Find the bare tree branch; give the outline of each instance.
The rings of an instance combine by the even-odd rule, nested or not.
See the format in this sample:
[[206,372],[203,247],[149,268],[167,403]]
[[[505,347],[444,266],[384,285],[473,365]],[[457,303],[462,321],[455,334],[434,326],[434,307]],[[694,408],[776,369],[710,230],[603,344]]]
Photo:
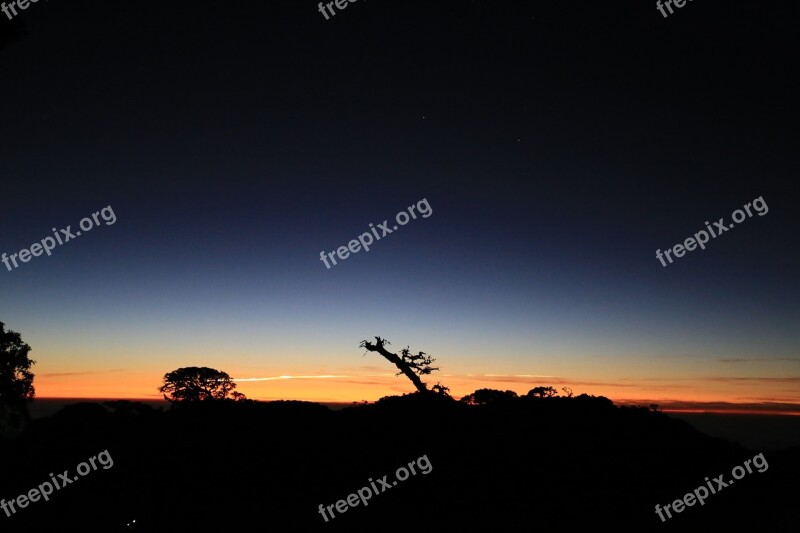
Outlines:
[[426,394],[430,392],[425,383],[418,376],[430,374],[434,370],[439,369],[428,366],[435,360],[422,352],[416,355],[410,354],[409,348],[401,350],[402,357],[385,349],[385,345],[390,343],[388,341],[376,336],[376,342],[372,343],[366,340],[362,341],[359,346],[365,348],[369,351],[377,352],[396,366],[400,371],[397,375],[403,374],[410,379],[416,388],[421,393]]

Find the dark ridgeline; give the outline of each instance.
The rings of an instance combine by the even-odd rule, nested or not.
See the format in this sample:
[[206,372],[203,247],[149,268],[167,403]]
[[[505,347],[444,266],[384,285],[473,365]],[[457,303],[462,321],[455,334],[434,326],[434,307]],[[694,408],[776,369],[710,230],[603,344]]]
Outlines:
[[[768,471],[754,474],[661,524],[654,507],[672,502],[722,472],[728,478],[733,467],[754,455],[754,451],[701,433],[651,407],[617,407],[608,399],[540,385],[521,397],[512,391],[480,389],[456,401],[440,383],[430,388],[419,378],[436,370],[431,356],[404,349],[398,355],[386,350],[387,341],[376,336],[376,343],[362,342],[361,346],[388,359],[416,386],[417,392],[333,411],[316,403],[293,401],[260,402],[246,399],[226,373],[206,367],[186,367],[167,373],[160,390],[173,405],[168,411],[125,400],[69,404],[52,416],[28,422],[23,431],[0,439],[2,497],[9,501],[67,470],[72,477],[78,464],[106,449],[114,467],[94,471],[8,517],[0,514],[3,531],[49,532],[68,527],[85,532],[137,532],[246,530],[313,531],[447,530],[490,531],[609,527],[618,531],[685,530],[755,527],[765,531],[785,531],[793,516],[800,448],[767,454]],[[425,455],[433,468],[427,473],[414,475],[356,507],[335,513],[326,523],[317,508],[334,504],[386,475],[391,483],[397,469]],[[6,332],[6,357],[29,369],[26,346],[15,332]],[[23,375],[21,394],[33,389]]]
[[[608,398],[568,393],[561,397],[553,387],[536,387],[521,398],[511,391],[478,390],[457,402],[444,391],[427,390],[334,411],[316,403],[292,401],[258,402],[234,395],[227,374],[211,369],[192,367],[166,374],[182,386],[184,400],[165,411],[134,402],[122,401],[69,405],[51,417],[32,421],[19,438],[1,440],[3,497],[8,500],[34,487],[104,449],[115,459],[113,468],[96,471],[9,517],[0,516],[4,531],[57,531],[67,525],[81,531],[115,532],[218,531],[229,529],[287,531],[432,531],[528,531],[544,528],[568,531],[605,525],[618,531],[694,530],[757,526],[764,531],[785,531],[792,522],[800,448],[767,454],[768,471],[746,476],[742,481],[662,524],[654,510],[724,472],[728,479],[731,469],[758,452],[699,433],[688,425],[650,407],[616,407]],[[317,507],[331,505],[387,474],[392,481],[396,469],[425,454],[433,468],[427,475],[416,475],[325,523]],[[185,378],[215,375],[214,388]],[[394,363],[420,361],[404,351]],[[184,389],[195,385],[207,388],[203,396]]]

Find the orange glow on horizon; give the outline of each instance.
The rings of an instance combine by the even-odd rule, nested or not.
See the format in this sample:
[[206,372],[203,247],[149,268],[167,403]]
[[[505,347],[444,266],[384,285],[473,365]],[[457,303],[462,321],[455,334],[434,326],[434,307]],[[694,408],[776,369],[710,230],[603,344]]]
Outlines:
[[[744,397],[741,390],[735,387],[710,389],[699,382],[696,391],[689,391],[682,382],[673,389],[665,382],[656,392],[652,386],[637,387],[628,382],[622,383],[612,381],[592,383],[576,380],[571,385],[569,380],[545,376],[539,378],[525,375],[505,376],[487,374],[483,375],[443,375],[440,380],[451,387],[451,394],[457,398],[482,388],[512,390],[521,396],[535,386],[554,386],[563,396],[562,387],[571,387],[575,396],[584,393],[595,396],[605,396],[618,405],[635,405],[647,407],[651,404],[664,404],[659,407],[663,412],[800,415],[800,395],[787,397],[786,391],[777,391],[771,396],[767,390],[748,390],[750,397]],[[407,380],[390,373],[369,375],[343,372],[305,372],[294,375],[285,374],[276,376],[232,379],[238,384],[236,390],[245,394],[248,398],[261,401],[290,400],[347,404],[376,401],[382,397],[414,392],[414,388]],[[79,373],[45,374],[35,377],[36,399],[77,399],[157,401],[164,398],[156,389],[162,382],[163,375],[147,372],[111,372],[100,374],[83,375]]]
[[780,411],[765,409],[743,409],[733,408],[731,409],[661,409],[665,413],[676,413],[699,414],[742,414],[749,415],[800,416],[800,410],[796,411]]

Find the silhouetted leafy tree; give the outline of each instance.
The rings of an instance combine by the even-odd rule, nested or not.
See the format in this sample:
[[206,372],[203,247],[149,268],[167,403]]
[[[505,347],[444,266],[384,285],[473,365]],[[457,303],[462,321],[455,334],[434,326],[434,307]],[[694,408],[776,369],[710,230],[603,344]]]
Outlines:
[[232,399],[237,402],[244,403],[253,403],[256,401],[247,399],[246,395],[237,391],[235,391],[231,393],[231,395]]
[[33,384],[34,374],[29,370],[35,362],[29,359],[30,346],[23,342],[19,333],[5,329],[4,323],[0,322],[0,430],[9,427],[17,428],[29,420],[27,405],[34,397],[35,391]]
[[[427,375],[440,368],[431,366],[435,359],[421,351],[417,354],[411,354],[409,347],[400,351],[400,356],[385,349],[385,345],[390,344],[388,340],[379,337],[375,337],[377,343],[371,343],[364,339],[359,346],[378,353],[397,366],[400,371],[397,376],[403,374],[410,379],[419,392],[423,394],[432,393],[418,376]],[[434,392],[441,393],[448,388],[436,384]]]
[[542,386],[532,388],[526,395],[528,397],[533,397],[548,398],[558,396],[557,390],[551,386],[544,387]]
[[594,396],[583,393],[578,396],[574,399],[584,404],[590,405],[597,409],[607,409],[614,408],[613,401],[606,397],[602,396]]
[[486,405],[500,402],[504,402],[518,398],[518,396],[516,392],[509,390],[504,391],[484,388],[485,389],[479,389],[472,393],[461,398],[460,401],[470,405]]
[[449,398],[451,397],[449,387],[442,385],[438,382],[431,388],[432,392],[433,392]]
[[209,401],[226,399],[236,386],[227,373],[206,367],[186,367],[175,370],[164,375],[164,384],[157,389],[163,394],[165,399],[173,403]]

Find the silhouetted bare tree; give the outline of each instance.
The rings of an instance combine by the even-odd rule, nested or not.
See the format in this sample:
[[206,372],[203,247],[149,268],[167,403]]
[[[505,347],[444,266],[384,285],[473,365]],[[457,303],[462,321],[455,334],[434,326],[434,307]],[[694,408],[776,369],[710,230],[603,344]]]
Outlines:
[[372,343],[366,340],[362,341],[359,346],[365,348],[369,351],[377,352],[392,363],[395,364],[400,371],[397,376],[403,374],[409,378],[419,392],[425,394],[429,394],[433,392],[446,395],[449,389],[437,383],[434,387],[432,391],[428,389],[426,384],[418,376],[427,375],[434,371],[439,370],[439,368],[430,366],[436,359],[421,351],[416,354],[411,353],[409,347],[400,351],[400,355],[390,352],[385,349],[385,345],[390,344],[388,340],[375,336],[376,342]]

